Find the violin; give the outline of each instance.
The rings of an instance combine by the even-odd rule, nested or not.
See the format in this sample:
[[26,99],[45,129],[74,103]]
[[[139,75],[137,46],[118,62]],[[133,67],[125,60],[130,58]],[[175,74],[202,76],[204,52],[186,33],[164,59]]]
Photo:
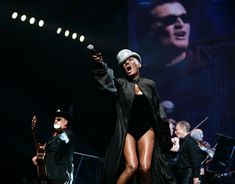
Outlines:
[[211,148],[208,142],[204,141],[198,141],[198,145],[201,150],[206,152],[210,158],[213,158],[215,152],[215,148]]

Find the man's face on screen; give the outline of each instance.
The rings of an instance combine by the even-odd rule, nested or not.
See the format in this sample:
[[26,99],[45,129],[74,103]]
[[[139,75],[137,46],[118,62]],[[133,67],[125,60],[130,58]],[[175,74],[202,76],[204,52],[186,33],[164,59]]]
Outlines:
[[164,47],[170,47],[182,49],[186,49],[187,48],[189,44],[190,26],[189,21],[189,17],[185,9],[181,4],[177,2],[172,2],[174,3],[168,3],[156,6],[151,10],[151,14],[153,18],[153,22],[152,22],[150,30],[150,34],[156,38],[157,38],[158,42]]

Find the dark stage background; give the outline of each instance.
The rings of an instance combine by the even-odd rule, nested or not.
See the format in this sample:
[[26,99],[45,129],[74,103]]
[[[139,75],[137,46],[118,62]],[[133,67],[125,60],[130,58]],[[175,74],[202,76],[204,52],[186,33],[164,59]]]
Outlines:
[[[20,0],[2,0],[0,4],[0,16],[1,70],[0,77],[1,83],[0,97],[1,127],[0,131],[1,145],[1,159],[0,164],[2,169],[1,178],[6,183],[17,184],[24,183],[35,183],[36,175],[36,169],[32,164],[31,159],[35,152],[31,127],[31,119],[34,114],[38,114],[39,134],[46,139],[50,136],[52,125],[50,121],[49,113],[54,112],[58,106],[73,106],[74,121],[72,127],[77,137],[77,143],[76,152],[92,155],[103,158],[106,145],[112,132],[112,106],[110,106],[110,100],[98,95],[92,80],[90,55],[85,47],[90,43],[94,44],[97,50],[103,53],[104,58],[113,69],[117,76],[122,75],[117,67],[116,54],[120,49],[129,47],[142,54],[141,47],[138,42],[136,31],[135,18],[138,8],[137,4],[144,1],[125,0],[113,1],[108,0],[94,1],[88,0],[84,1],[70,0]],[[204,42],[225,36],[229,36],[235,33],[234,25],[233,1],[227,0],[215,1],[211,0],[199,1],[184,1],[198,11],[203,9],[207,16],[199,12],[199,16],[193,21],[191,37],[193,42]],[[219,132],[230,136],[234,136],[234,119],[220,119],[219,113],[225,108],[232,112],[234,108],[234,97],[222,104],[221,109],[212,109],[218,116],[214,118],[210,116],[203,128],[207,139],[211,144],[215,143],[214,132]],[[77,174],[77,183],[87,184],[96,183],[98,173],[97,169],[98,159],[85,157],[80,166],[80,156],[75,155],[75,170],[81,168]],[[20,15],[24,14],[45,20],[45,25],[42,29],[35,25],[31,25],[27,22],[21,22],[19,18],[15,20],[11,19],[11,15],[14,11],[18,11]],[[73,32],[85,35],[86,39],[84,43],[56,34],[56,30],[58,26],[65,27]],[[177,116],[177,120],[183,119],[191,121],[195,125],[201,120],[208,115],[208,112],[199,115],[195,112],[192,116],[187,108],[183,108],[185,116]],[[144,75],[153,78],[158,84],[158,80],[153,73],[147,73],[144,68]],[[233,84],[235,78],[226,75],[224,76]],[[224,77],[218,69],[217,77]],[[164,89],[160,89],[160,96],[164,96]],[[234,72],[235,68],[231,66],[230,71]],[[227,96],[231,95],[235,91],[230,91]],[[229,59],[234,60],[234,53]],[[218,16],[217,11],[223,13]],[[198,101],[191,101],[192,105]]]

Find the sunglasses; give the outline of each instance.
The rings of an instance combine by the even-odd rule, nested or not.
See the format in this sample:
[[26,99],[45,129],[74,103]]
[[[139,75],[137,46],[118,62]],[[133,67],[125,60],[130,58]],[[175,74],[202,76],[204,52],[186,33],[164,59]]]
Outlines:
[[57,121],[61,121],[63,119],[59,117],[54,119]]
[[156,19],[156,21],[160,22],[163,26],[167,26],[172,25],[176,23],[178,18],[179,18],[185,23],[189,23],[190,17],[188,14],[184,14],[180,15],[171,15],[159,18]]

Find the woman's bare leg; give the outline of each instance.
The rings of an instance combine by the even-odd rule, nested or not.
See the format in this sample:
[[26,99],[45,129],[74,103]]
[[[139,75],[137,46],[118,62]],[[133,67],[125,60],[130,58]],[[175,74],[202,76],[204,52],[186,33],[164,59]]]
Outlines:
[[124,150],[125,164],[125,169],[120,176],[117,181],[117,184],[126,184],[129,180],[134,174],[137,171],[138,167],[138,160],[136,150],[136,142],[132,135],[128,133],[127,134],[125,140]]
[[137,143],[139,155],[139,162],[140,168],[139,166],[140,172],[140,183],[143,184],[151,184],[151,180],[150,173],[151,168],[152,156],[154,148],[154,139],[155,135],[153,129],[151,128],[139,139]]

